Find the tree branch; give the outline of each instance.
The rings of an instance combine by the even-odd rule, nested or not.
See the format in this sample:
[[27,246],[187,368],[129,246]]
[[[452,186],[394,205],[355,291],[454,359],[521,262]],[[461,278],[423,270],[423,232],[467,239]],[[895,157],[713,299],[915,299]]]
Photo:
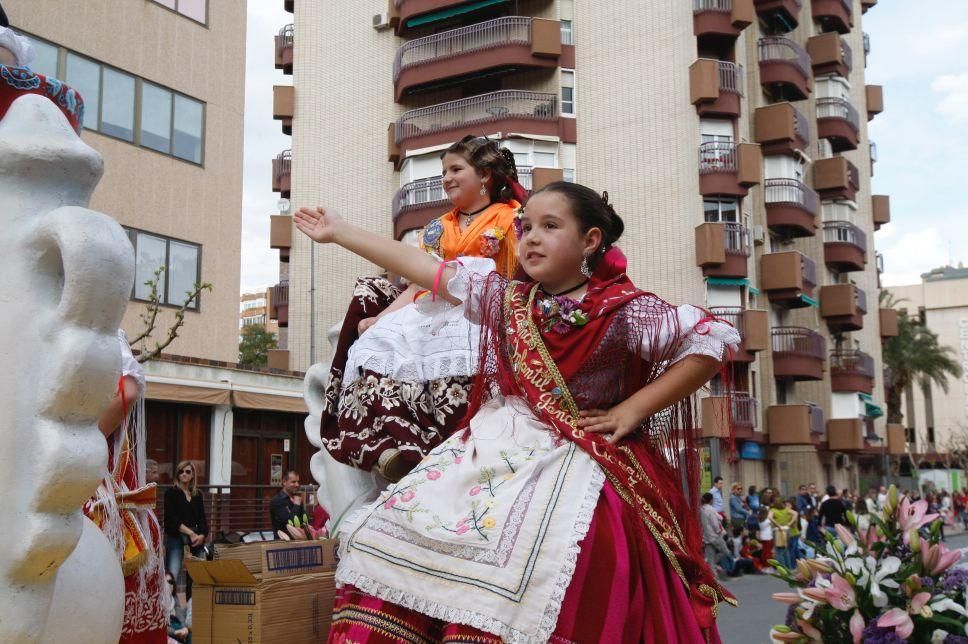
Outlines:
[[178,336],[178,332],[180,328],[184,323],[185,312],[190,304],[198,298],[202,291],[211,291],[214,287],[209,283],[196,283],[192,291],[187,293],[188,297],[185,301],[175,313],[175,321],[168,331],[168,335],[164,342],[160,343],[155,342],[155,347],[149,352],[142,351],[137,359],[139,363],[144,363],[153,359],[159,356],[165,348],[169,346]]

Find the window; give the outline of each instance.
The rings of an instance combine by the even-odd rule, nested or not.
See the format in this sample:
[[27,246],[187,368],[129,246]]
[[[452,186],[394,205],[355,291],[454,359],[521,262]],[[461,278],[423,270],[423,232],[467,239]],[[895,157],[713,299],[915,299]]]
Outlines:
[[[133,300],[149,300],[152,289],[145,282],[155,279],[155,272],[162,269],[157,281],[158,300],[163,304],[181,306],[199,281],[201,246],[137,230],[130,229],[128,233],[135,250],[136,264],[136,273]],[[197,297],[188,308],[194,310],[199,309],[199,300]]]
[[85,118],[84,127],[88,129],[97,130],[99,118],[99,106],[101,83],[101,66],[97,63],[72,53],[67,54],[65,81],[82,95],[85,103]]
[[737,222],[737,201],[734,199],[714,199],[704,199],[703,203],[704,213],[704,221],[713,223],[728,222]]
[[[87,58],[67,50],[65,56],[61,56],[62,48],[28,35],[37,54],[32,69],[36,72],[52,78],[62,78],[82,95],[85,103],[84,128],[201,165],[204,159],[205,103]],[[170,0],[171,6],[180,1],[187,7],[190,3],[186,0]],[[136,113],[140,119],[140,127],[136,127]],[[206,0],[198,0],[203,7]]]
[[561,43],[565,45],[573,45],[573,26],[571,20],[560,20],[561,30]]
[[575,72],[572,70],[561,70],[561,114],[564,116],[575,116]]
[[207,0],[153,0],[155,3],[177,12],[182,15],[202,24],[207,24]]
[[103,71],[103,100],[100,132],[131,142],[134,141],[135,78],[130,75],[105,67]]

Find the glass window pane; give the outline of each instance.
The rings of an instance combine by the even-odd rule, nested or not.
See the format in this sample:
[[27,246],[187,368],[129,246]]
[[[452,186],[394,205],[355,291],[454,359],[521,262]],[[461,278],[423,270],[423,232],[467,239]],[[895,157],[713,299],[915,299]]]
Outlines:
[[174,109],[175,107],[174,126],[172,145],[172,152],[175,156],[201,164],[202,156],[203,115],[204,111],[202,103],[179,95],[175,95]]
[[184,15],[197,21],[202,23],[206,23],[206,8],[207,0],[178,0],[178,5],[177,10]]
[[[165,266],[166,256],[166,239],[139,232],[136,235],[136,259],[135,298],[148,300],[151,290],[145,283],[150,280],[154,280],[154,271]],[[158,296],[160,301],[164,303],[165,274],[163,270],[158,279]]]
[[53,78],[58,78],[58,47],[34,38],[30,38],[35,54],[34,62],[30,66],[31,70],[39,74]]
[[133,140],[135,89],[135,80],[132,76],[104,67],[103,74],[103,99],[101,132],[121,138],[129,142]]
[[556,166],[555,159],[555,153],[536,152],[533,153],[534,165],[536,167],[553,168]]
[[169,91],[146,82],[142,82],[141,132],[141,145],[167,154],[170,150],[171,111],[172,107],[172,95]]
[[719,200],[704,200],[703,204],[704,210],[704,222],[719,222]]
[[164,6],[170,9],[175,9],[176,5],[176,0],[155,0],[153,1]]
[[737,201],[723,200],[721,203],[722,220],[728,222],[737,222]]
[[70,52],[67,57],[65,80],[68,84],[81,94],[85,104],[85,120],[84,127],[93,130],[98,129],[98,120],[100,96],[100,65]]
[[[169,270],[169,291],[168,304],[180,305],[184,303],[188,295],[193,289],[195,284],[198,280],[198,247],[194,245],[171,241],[170,245]],[[190,308],[197,308],[198,304],[197,299]]]

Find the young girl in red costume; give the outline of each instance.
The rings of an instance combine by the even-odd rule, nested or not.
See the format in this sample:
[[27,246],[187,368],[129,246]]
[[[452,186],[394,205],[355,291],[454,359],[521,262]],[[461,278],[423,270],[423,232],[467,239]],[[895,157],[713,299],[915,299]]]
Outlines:
[[697,436],[689,397],[718,371],[726,349],[739,343],[737,331],[692,306],[675,307],[635,287],[626,276],[624,255],[614,246],[624,227],[605,197],[576,184],[555,183],[534,194],[520,217],[518,256],[528,279],[516,281],[499,276],[488,259],[464,258],[444,264],[418,251],[351,226],[330,211],[302,209],[296,216],[297,227],[317,242],[336,243],[437,292],[439,298],[464,304],[465,314],[482,325],[481,360],[466,428],[440,444],[411,472],[346,523],[337,578],[340,585],[330,642],[453,641],[496,642],[717,642],[715,619],[721,601],[733,602],[704,561],[699,525]]

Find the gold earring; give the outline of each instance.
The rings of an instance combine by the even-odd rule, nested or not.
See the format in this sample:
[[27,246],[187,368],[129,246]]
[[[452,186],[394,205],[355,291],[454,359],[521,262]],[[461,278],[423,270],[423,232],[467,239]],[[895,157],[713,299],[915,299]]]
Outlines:
[[480,195],[483,196],[487,194],[486,185],[486,180],[487,179],[483,178],[481,180],[481,184]]

